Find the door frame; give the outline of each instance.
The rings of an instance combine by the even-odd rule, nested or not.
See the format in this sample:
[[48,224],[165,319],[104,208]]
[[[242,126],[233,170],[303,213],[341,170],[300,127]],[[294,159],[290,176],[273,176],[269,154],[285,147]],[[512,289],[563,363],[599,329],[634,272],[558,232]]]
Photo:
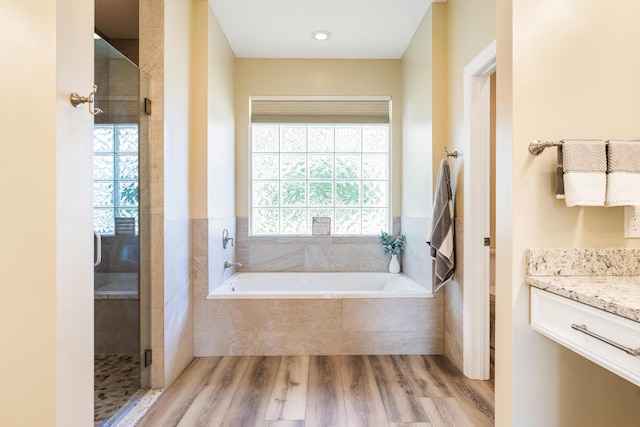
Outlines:
[[464,181],[464,247],[463,276],[465,280],[463,295],[463,372],[468,378],[483,380],[488,379],[490,374],[489,335],[490,247],[485,245],[484,239],[489,236],[490,228],[490,102],[491,98],[490,85],[490,78],[496,69],[496,41],[494,40],[464,68],[463,80],[464,136],[465,144]]

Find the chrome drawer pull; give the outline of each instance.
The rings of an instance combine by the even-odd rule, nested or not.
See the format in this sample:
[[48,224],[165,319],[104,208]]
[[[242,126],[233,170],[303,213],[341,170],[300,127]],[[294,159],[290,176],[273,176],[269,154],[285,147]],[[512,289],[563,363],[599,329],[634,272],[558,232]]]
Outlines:
[[640,355],[640,348],[633,349],[628,347],[626,347],[608,339],[588,330],[586,325],[582,324],[583,325],[571,324],[571,328],[586,334],[601,341],[606,343],[623,351],[635,357]]

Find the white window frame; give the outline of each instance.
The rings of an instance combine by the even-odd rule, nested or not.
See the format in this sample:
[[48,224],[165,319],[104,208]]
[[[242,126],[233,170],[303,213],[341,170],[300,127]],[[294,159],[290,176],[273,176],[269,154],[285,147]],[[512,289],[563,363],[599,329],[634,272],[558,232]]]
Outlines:
[[[253,100],[320,100],[335,101],[340,100],[353,101],[364,101],[368,100],[377,101],[388,101],[389,117],[388,123],[385,123],[389,130],[388,150],[384,154],[388,155],[387,203],[387,208],[386,231],[390,233],[392,225],[393,177],[393,134],[391,114],[392,108],[390,96],[363,96],[359,97],[347,96],[295,96],[291,97],[271,96],[252,96],[249,100],[249,115],[248,162],[248,230],[249,236],[307,237],[313,237],[310,233],[301,234],[279,233],[267,234],[253,234],[253,171],[252,167],[253,159],[253,125],[270,125],[278,126],[291,124],[308,126],[319,125],[348,125],[367,126],[373,123],[337,123],[333,122],[321,123],[287,123],[283,122],[265,123],[251,123],[251,106]],[[362,237],[377,235],[379,233],[361,234],[337,234],[337,236]],[[357,208],[361,210],[365,207],[362,207],[362,197]],[[331,228],[334,236],[335,225],[332,221]],[[330,209],[336,210],[335,199]],[[309,179],[305,178],[308,188]],[[278,209],[282,207],[279,200]],[[358,154],[363,155],[362,150]],[[331,180],[335,182],[335,176]],[[335,155],[336,151],[330,152]],[[363,182],[362,178],[357,181]],[[305,154],[310,153],[305,150]],[[335,221],[335,214],[333,220]]]

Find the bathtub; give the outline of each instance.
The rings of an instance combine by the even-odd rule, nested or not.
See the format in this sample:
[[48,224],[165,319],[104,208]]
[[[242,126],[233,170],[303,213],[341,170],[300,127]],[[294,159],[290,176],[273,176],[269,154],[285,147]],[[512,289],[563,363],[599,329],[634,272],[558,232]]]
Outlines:
[[259,273],[236,273],[215,289],[195,291],[194,352],[197,357],[213,356],[355,354],[443,354],[444,333],[443,294],[433,294],[403,274],[377,273],[281,273],[277,272]]
[[269,273],[236,273],[207,295],[207,299],[289,299],[372,298],[429,298],[434,296],[423,287],[403,274],[359,272],[333,272]]

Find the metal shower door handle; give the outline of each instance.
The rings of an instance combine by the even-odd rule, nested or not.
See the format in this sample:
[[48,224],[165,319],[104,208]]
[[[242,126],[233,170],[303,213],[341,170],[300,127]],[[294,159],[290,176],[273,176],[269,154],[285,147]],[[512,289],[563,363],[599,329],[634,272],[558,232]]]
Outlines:
[[100,264],[102,260],[101,247],[101,235],[97,232],[94,231],[94,235],[95,239],[94,239],[96,247],[96,254],[94,263],[94,267],[96,267]]

